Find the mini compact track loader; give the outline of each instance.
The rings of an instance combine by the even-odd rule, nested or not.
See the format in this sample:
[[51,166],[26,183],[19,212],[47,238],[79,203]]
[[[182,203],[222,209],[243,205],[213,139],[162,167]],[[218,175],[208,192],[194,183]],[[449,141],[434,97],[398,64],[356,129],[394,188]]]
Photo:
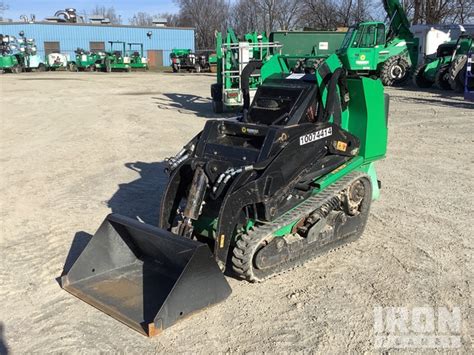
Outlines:
[[360,238],[366,225],[372,200],[378,198],[380,185],[374,169],[374,162],[386,156],[388,100],[380,81],[367,78],[348,77],[337,55],[332,55],[321,64],[315,74],[287,74],[278,72],[268,77],[258,89],[250,105],[248,82],[253,70],[243,70],[244,113],[238,118],[208,120],[202,131],[175,156],[167,160],[169,180],[162,199],[158,226],[153,226],[116,214],[109,215],[69,270],[62,277],[62,288],[144,334],[154,335],[192,313],[223,300],[232,292],[222,272],[253,282],[259,282],[293,268],[325,252]]

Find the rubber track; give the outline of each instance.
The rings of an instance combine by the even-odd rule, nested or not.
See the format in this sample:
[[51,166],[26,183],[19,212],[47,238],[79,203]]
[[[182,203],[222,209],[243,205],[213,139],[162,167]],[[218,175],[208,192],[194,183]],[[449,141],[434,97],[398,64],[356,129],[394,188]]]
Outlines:
[[369,179],[368,175],[361,172],[351,172],[319,193],[309,198],[296,207],[273,222],[263,224],[253,229],[247,234],[242,234],[233,250],[232,264],[234,272],[240,277],[251,282],[259,282],[293,269],[302,265],[307,261],[316,257],[326,252],[348,243],[358,238],[358,236],[345,238],[316,249],[311,248],[311,244],[303,250],[299,257],[290,260],[277,266],[266,275],[258,277],[253,270],[253,259],[255,252],[260,244],[267,238],[271,238],[274,232],[285,226],[306,216],[320,207],[332,197],[349,186],[355,181],[361,178],[365,177]]

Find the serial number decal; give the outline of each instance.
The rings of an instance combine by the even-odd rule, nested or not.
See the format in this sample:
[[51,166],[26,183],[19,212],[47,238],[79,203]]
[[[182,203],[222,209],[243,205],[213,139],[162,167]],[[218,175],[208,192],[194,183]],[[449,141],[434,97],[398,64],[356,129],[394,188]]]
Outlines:
[[310,133],[300,137],[300,145],[302,145],[310,143],[324,138],[332,135],[332,127],[330,127],[311,133]]

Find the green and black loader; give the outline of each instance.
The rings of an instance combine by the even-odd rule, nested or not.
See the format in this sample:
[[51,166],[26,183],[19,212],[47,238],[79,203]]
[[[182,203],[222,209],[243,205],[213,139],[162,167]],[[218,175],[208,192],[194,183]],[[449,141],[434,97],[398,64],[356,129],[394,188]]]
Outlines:
[[232,292],[224,275],[254,282],[262,282],[324,253],[356,240],[363,234],[369,215],[371,202],[379,197],[380,185],[375,169],[375,162],[385,157],[387,144],[388,98],[380,81],[364,77],[349,77],[335,53],[321,63],[315,74],[279,72],[267,76],[250,102],[248,84],[254,68],[258,68],[258,63],[242,73],[244,104],[243,113],[234,119],[214,119],[206,121],[203,130],[187,143],[177,155],[165,161],[169,179],[164,191],[156,227],[116,214],[109,215],[72,266],[62,277],[62,288],[145,335],[155,335],[191,314],[224,300]]

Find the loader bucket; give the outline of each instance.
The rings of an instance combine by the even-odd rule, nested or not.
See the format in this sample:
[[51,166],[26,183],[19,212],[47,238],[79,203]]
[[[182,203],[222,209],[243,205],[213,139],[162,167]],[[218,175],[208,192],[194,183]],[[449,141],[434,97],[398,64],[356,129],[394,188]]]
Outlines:
[[224,300],[230,295],[231,289],[224,277],[207,245],[171,233],[165,230],[116,214],[109,214],[71,268],[61,279],[62,287],[67,291],[145,335],[154,336],[189,314]]

